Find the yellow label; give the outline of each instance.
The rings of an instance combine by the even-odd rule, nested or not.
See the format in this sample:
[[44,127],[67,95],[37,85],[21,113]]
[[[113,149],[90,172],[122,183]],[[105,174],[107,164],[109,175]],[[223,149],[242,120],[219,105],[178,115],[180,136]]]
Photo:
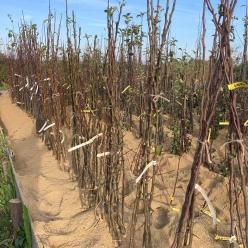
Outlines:
[[122,94],[126,92],[130,87],[131,89],[131,86],[129,85],[120,93]]
[[209,128],[208,137],[208,143],[210,143],[211,136],[211,132],[212,132],[211,128]]
[[[222,126],[228,126],[229,124],[229,122],[227,121],[222,121],[224,122],[219,122],[219,125]],[[245,127],[248,127],[248,119],[244,124]]]
[[89,109],[85,109],[81,111],[84,113],[92,113],[94,116],[94,111],[96,110]]
[[180,211],[180,209],[178,208],[170,207],[170,209],[174,212],[179,213]]
[[181,211],[179,210],[181,209],[177,208],[171,206],[172,201],[173,203],[174,197],[171,195],[168,196],[170,203],[170,210],[174,212],[178,213]]
[[138,116],[138,120],[139,119],[146,115],[146,112],[143,112],[142,114]]
[[84,109],[86,110],[82,110],[82,112],[87,113],[91,113],[91,110]]
[[[215,240],[226,241],[230,241],[231,238],[229,237],[216,235],[215,238]],[[240,244],[239,246],[240,248],[244,248],[243,244]]]
[[228,126],[229,124],[229,122],[227,121],[222,121],[224,122],[219,122],[219,125],[222,126]]
[[[212,218],[211,212],[206,209],[202,209],[201,211],[208,216]],[[219,220],[221,219],[216,218],[218,219],[216,219],[218,223],[222,222]]]
[[237,83],[233,83],[228,85],[228,89],[231,91],[239,88],[248,88],[248,84],[244,82],[235,82]]
[[230,237],[222,236],[216,235],[215,238],[215,240],[228,241],[230,240]]

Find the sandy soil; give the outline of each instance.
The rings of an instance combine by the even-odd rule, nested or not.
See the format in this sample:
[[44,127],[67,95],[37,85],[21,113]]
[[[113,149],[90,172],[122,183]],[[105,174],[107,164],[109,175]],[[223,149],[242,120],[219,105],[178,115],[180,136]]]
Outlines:
[[[190,174],[191,167],[193,159],[193,154],[197,139],[193,138],[193,145],[192,149],[189,153],[182,156],[179,164],[179,157],[168,153],[164,153],[159,163],[160,171],[163,177],[158,175],[155,184],[155,189],[154,200],[151,207],[153,211],[152,218],[152,225],[151,227],[153,243],[154,247],[159,248],[169,247],[172,244],[181,208],[184,201],[184,197]],[[196,212],[194,230],[193,248],[199,248],[227,247],[229,241],[215,241],[215,235],[217,234],[221,236],[229,236],[229,216],[228,185],[228,179],[211,172],[207,169],[203,167],[200,174],[199,184],[204,188],[216,210],[217,218],[221,221],[218,223],[217,232],[212,225],[212,218],[208,216],[201,211],[205,202],[200,193],[197,193],[196,204]],[[126,207],[127,223],[131,221],[130,217],[135,196],[135,191],[126,197],[125,203]],[[178,183],[172,204],[168,204],[168,199],[173,193],[173,187],[175,183],[178,163],[180,168],[179,171]],[[136,239],[136,247],[142,247],[142,228],[138,228],[136,237],[141,237]],[[135,151],[134,140],[131,134],[127,133],[125,137],[125,144],[132,144],[132,147]],[[142,208],[138,220],[137,227],[142,227],[144,218],[143,219]],[[139,146],[137,142],[136,147]]]
[[[99,248],[103,247],[112,248],[113,244],[105,222],[96,223],[94,210],[84,211],[80,205],[79,194],[76,182],[72,182],[68,173],[61,171],[55,159],[35,133],[35,125],[34,120],[18,107],[10,102],[9,96],[5,93],[0,98],[0,117],[7,128],[8,133],[16,158],[15,166],[23,193],[25,202],[29,208],[34,222],[35,232],[42,247],[91,247]],[[194,137],[191,151],[181,157],[178,183],[171,207],[166,200],[173,192],[179,157],[164,152],[158,165],[163,176],[158,176],[155,185],[155,195],[152,207],[153,211],[151,228],[154,247],[159,248],[169,247],[173,239],[178,219],[190,173],[196,141]],[[199,183],[206,191],[216,210],[219,221],[217,231],[212,228],[212,219],[201,211],[204,201],[201,195],[197,193],[196,206],[196,212],[193,247],[197,248],[228,247],[228,241],[214,241],[215,234],[229,236],[229,222],[228,179],[211,172],[207,168],[202,168]],[[130,151],[126,157],[126,168],[130,167],[139,142],[131,132],[125,132],[125,152]],[[125,199],[125,224],[129,226],[135,194],[134,175],[129,175],[130,183],[130,190]],[[141,208],[137,223],[136,248],[142,247],[143,216]],[[225,140],[225,129],[220,139],[215,140],[216,156],[222,156],[223,151],[219,149]],[[123,243],[124,248],[128,242]],[[168,141],[170,136],[168,129]]]
[[0,96],[0,118],[7,130],[10,142],[15,155],[15,167],[25,203],[28,207],[34,223],[34,230],[40,247],[82,248],[105,248],[112,248],[112,240],[106,225],[103,221],[96,223],[95,215],[93,210],[85,211],[81,208],[78,189],[76,182],[71,181],[69,174],[60,170],[56,160],[51,151],[49,151],[37,136],[35,130],[35,122],[30,116],[10,101],[9,95],[5,93]]

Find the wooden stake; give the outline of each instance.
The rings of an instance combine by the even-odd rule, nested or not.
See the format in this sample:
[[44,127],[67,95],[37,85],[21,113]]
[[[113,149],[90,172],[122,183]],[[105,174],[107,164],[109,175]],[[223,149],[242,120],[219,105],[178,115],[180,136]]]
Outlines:
[[18,198],[14,198],[16,199],[12,199],[9,201],[10,207],[10,209],[11,219],[12,222],[15,238],[18,231],[19,231],[21,226],[22,226],[23,221],[22,214],[22,203],[20,199]]

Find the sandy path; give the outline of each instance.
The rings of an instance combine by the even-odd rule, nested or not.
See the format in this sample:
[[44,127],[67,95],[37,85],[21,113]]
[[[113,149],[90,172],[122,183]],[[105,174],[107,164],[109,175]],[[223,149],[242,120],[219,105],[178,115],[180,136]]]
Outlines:
[[13,105],[7,92],[0,96],[0,118],[7,129],[12,148],[15,155],[15,168],[18,175],[18,179],[25,203],[28,207],[32,218],[34,222],[34,231],[37,237],[39,243],[39,247],[62,247],[99,248],[103,247],[112,248],[112,243],[111,238],[106,225],[102,220],[95,226],[95,216],[93,210],[84,212],[80,205],[78,189],[76,183],[71,181],[68,174],[60,170],[58,164],[51,151],[49,151],[35,133],[35,122],[29,115],[14,104]]

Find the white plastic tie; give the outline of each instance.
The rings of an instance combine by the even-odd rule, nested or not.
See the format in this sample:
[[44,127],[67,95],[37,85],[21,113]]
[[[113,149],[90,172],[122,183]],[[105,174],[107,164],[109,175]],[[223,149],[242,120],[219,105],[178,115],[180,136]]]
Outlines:
[[155,102],[157,102],[159,98],[170,103],[170,100],[161,95],[150,95],[154,97],[153,100]]
[[54,123],[53,123],[49,125],[44,128],[43,131],[45,131],[50,128],[54,126],[56,124]]
[[75,146],[69,149],[68,148],[68,152],[71,152],[85,146],[90,144],[94,142],[94,140],[104,135],[102,134],[104,133],[101,133],[95,136],[89,140],[81,144]]
[[97,158],[108,156],[110,155],[110,152],[105,152],[97,154]]
[[234,243],[237,242],[237,239],[235,235],[234,235],[230,237],[229,241],[230,243]]
[[212,217],[213,225],[216,225],[217,223],[217,221],[216,212],[210,200],[205,191],[200,185],[196,184],[195,187],[196,190],[200,192],[207,203],[208,207]]
[[237,241],[237,239],[235,235],[234,235],[230,237],[229,242],[230,243],[232,244],[233,243],[235,248],[240,248],[241,246],[240,247]]
[[150,167],[157,165],[157,162],[153,160],[154,161],[152,161],[148,164],[146,166],[142,172],[139,176],[139,177],[136,178],[136,184],[140,181],[142,177]]
[[40,133],[41,133],[46,126],[48,122],[48,119],[43,125],[39,131],[37,132]]
[[208,141],[202,141],[198,140],[198,142],[202,144],[204,147],[206,151],[207,158],[207,162],[210,164],[214,163],[211,161],[211,159],[210,152],[208,144]]
[[60,131],[59,129],[59,131],[62,135],[61,145],[62,144],[63,144],[65,139],[64,134],[61,129]]
[[39,87],[38,84],[36,90],[35,94],[37,95]]
[[35,81],[34,85],[30,88],[30,91],[32,91],[37,84]]
[[29,86],[29,80],[27,76],[26,78],[26,82],[27,82],[25,86],[27,89]]

